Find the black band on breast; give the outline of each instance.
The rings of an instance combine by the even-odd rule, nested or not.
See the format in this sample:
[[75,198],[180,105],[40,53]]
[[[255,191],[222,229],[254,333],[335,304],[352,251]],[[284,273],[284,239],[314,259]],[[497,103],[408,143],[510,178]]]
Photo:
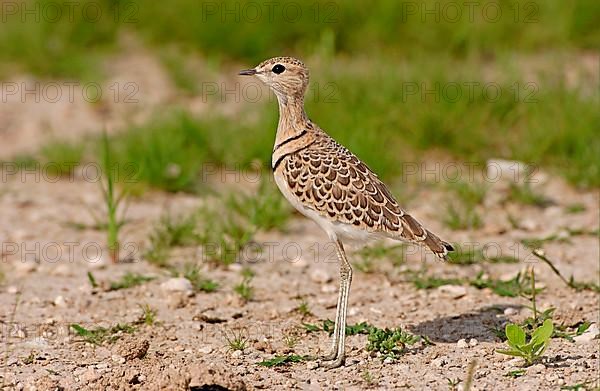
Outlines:
[[290,155],[301,151],[309,147],[315,143],[317,141],[315,140],[310,143],[294,151],[291,151],[279,157],[275,162],[272,167],[272,170],[275,171],[284,158]]
[[302,137],[308,133],[306,132],[308,131],[304,130],[302,132],[285,140],[279,144],[274,147],[273,152],[274,152],[281,147],[290,142],[298,139]]

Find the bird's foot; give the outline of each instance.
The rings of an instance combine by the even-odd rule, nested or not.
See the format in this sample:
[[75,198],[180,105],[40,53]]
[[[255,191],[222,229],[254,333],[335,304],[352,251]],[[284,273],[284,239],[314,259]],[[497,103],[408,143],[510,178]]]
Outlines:
[[338,356],[334,354],[333,357],[331,355],[321,358],[321,361],[319,362],[319,366],[327,369],[331,369],[340,367],[344,365],[345,361],[345,357],[343,354]]

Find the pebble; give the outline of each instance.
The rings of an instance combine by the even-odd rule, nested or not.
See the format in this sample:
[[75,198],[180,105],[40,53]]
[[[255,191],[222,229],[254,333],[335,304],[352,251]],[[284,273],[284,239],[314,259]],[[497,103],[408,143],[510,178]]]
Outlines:
[[238,358],[242,357],[243,353],[241,350],[236,350],[230,355],[234,358]]
[[64,297],[61,294],[54,299],[54,305],[58,307],[66,307],[67,304]]
[[198,351],[199,353],[207,355],[208,354],[212,353],[213,350],[212,347],[208,346],[205,346],[198,349]]
[[457,299],[462,297],[466,295],[467,292],[465,287],[457,285],[443,285],[438,288],[438,291],[443,294],[448,296],[454,299]]
[[593,341],[599,333],[598,326],[598,325],[594,323],[582,334],[573,338],[575,342],[575,343],[580,344],[588,343]]
[[114,355],[111,357],[112,361],[117,363],[122,364],[126,362],[126,359],[123,357],[119,355]]
[[468,348],[469,345],[468,344],[465,339],[460,339],[456,344],[458,348]]
[[518,312],[515,308],[509,307],[504,310],[504,315],[509,316],[517,314]]
[[185,278],[171,278],[160,285],[162,289],[167,292],[187,292],[185,293],[193,292],[193,287],[190,281]]
[[469,346],[473,347],[478,345],[478,340],[473,338],[472,337],[469,341]]
[[534,220],[530,219],[523,219],[519,224],[520,228],[521,228],[527,231],[534,231],[538,229],[539,227],[538,223]]
[[435,359],[430,363],[436,367],[441,367],[445,366],[448,362],[447,361],[444,357],[440,357]]
[[487,177],[495,183],[497,182],[520,183],[524,181],[527,177],[528,165],[519,161],[499,159],[489,159],[486,165]]
[[394,359],[390,357],[386,357],[383,362],[385,363],[383,364],[392,364],[394,361]]
[[15,294],[19,293],[19,289],[15,286],[8,286],[6,290],[7,293],[11,294]]
[[318,368],[318,363],[315,361],[308,361],[306,364],[307,371],[308,370],[313,370],[317,368]]
[[322,269],[316,268],[310,273],[310,277],[312,281],[319,283],[327,283],[332,281],[333,277],[326,271]]

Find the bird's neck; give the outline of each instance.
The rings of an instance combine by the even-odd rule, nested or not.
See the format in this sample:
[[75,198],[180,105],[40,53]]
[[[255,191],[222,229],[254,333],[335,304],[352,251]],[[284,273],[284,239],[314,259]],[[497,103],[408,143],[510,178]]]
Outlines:
[[279,112],[279,119],[275,143],[277,145],[293,137],[299,136],[304,131],[306,131],[309,120],[304,110],[304,101],[303,97],[293,96],[278,96]]

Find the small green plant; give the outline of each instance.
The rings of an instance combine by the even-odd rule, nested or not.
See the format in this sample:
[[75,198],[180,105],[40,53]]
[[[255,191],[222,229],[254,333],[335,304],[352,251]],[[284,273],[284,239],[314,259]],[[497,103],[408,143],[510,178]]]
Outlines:
[[[532,294],[530,286],[531,281],[530,277],[525,274],[520,272],[514,277],[508,280],[501,280],[488,278],[484,279],[483,276],[484,272],[480,272],[475,278],[468,283],[478,289],[490,288],[496,294],[503,297],[515,297]],[[543,288],[537,288],[536,293],[542,292]]]
[[580,213],[586,211],[586,208],[584,204],[578,203],[574,203],[566,206],[565,209],[566,212],[571,214]]
[[535,256],[547,264],[556,275],[568,286],[573,289],[577,291],[585,290],[589,290],[600,294],[600,285],[592,282],[580,282],[575,280],[573,275],[567,280],[560,272],[556,267],[552,261],[548,258],[542,250],[537,249],[532,252],[534,256]]
[[458,390],[458,386],[461,382],[462,381],[458,378],[453,378],[455,379],[450,378],[446,378],[448,387],[450,391],[454,391]]
[[248,338],[244,334],[244,330],[238,330],[237,333],[234,329],[230,335],[226,332],[223,333],[226,343],[227,341],[228,348],[232,351],[238,350],[243,352],[247,348]]
[[369,387],[373,387],[379,384],[378,383],[377,381],[371,373],[366,369],[361,373],[361,378],[368,388]]
[[83,341],[95,345],[100,345],[105,342],[112,343],[119,339],[121,335],[125,333],[130,334],[135,331],[135,327],[128,324],[118,324],[109,328],[99,327],[92,329],[88,329],[78,324],[71,324],[71,327],[78,336],[82,337]]
[[87,274],[88,281],[92,287],[93,288],[97,288],[98,286],[98,284],[95,278],[92,273],[88,271]]
[[463,280],[456,278],[440,278],[432,276],[427,276],[424,271],[407,271],[408,281],[412,283],[417,289],[430,289],[437,288],[444,285],[461,285],[463,282]]
[[306,317],[312,315],[308,302],[305,298],[302,298],[295,310],[296,311],[302,315],[302,317]]
[[196,231],[197,225],[197,218],[194,213],[186,217],[174,217],[169,214],[165,214],[161,218],[158,224],[156,224],[153,231],[150,236],[150,248],[145,255],[146,259],[159,266],[166,266],[166,261],[169,255],[171,248],[181,246],[188,246],[200,242],[199,235]]
[[270,181],[261,181],[257,194],[255,195],[238,194],[232,195],[226,200],[225,205],[227,208],[236,212],[247,220],[254,228],[266,231],[275,229],[283,231],[291,215],[291,210],[287,203],[280,193]]
[[543,208],[549,206],[553,204],[552,200],[549,199],[543,195],[536,192],[532,187],[530,182],[526,181],[521,184],[511,184],[510,191],[508,197],[511,201],[527,205],[530,205]]
[[[404,253],[406,245],[403,244],[391,246],[387,246],[382,243],[378,243],[371,246],[366,246],[355,253],[360,257],[365,268],[365,272],[371,271],[373,268],[373,261],[378,261],[386,259],[391,259],[394,265],[398,266],[404,263],[405,259],[405,253]],[[356,267],[361,267],[359,262]]]
[[110,145],[107,133],[104,131],[102,141],[102,175],[105,181],[99,181],[103,195],[104,200],[106,207],[106,217],[107,245],[112,262],[119,262],[119,233],[123,223],[123,219],[119,219],[117,215],[117,211],[122,202],[126,201],[129,194],[127,191],[123,191],[117,196],[115,187],[117,171],[113,165]]
[[505,329],[508,344],[511,349],[503,350],[496,350],[499,353],[523,358],[527,366],[531,365],[541,357],[548,346],[553,332],[553,325],[551,320],[547,319],[542,326],[534,330],[529,340],[527,340],[525,329],[520,326],[515,324],[508,324]]
[[367,348],[366,346],[367,351],[379,352],[383,358],[388,358],[396,359],[403,354],[407,345],[412,345],[424,339],[420,336],[411,334],[399,328],[393,329],[381,329],[373,327],[369,330]]
[[[315,324],[305,323],[301,323],[307,332],[315,332],[322,331],[326,332],[330,335],[332,335],[334,331],[335,322],[329,319],[327,319],[322,321],[322,325],[320,326]],[[346,335],[368,334],[374,327],[365,322],[361,322],[353,325],[346,325]]]
[[283,341],[287,348],[292,349],[295,347],[298,342],[299,342],[300,338],[296,329],[292,329],[292,330],[284,332],[283,335]]
[[155,324],[157,311],[149,306],[148,304],[143,304],[145,305],[140,305],[140,307],[142,311],[142,313],[140,317],[137,322],[138,323],[148,325],[150,326]]
[[520,369],[516,370],[513,370],[506,373],[505,376],[513,378],[517,378],[525,375],[526,374],[526,370],[524,369]]
[[184,267],[183,276],[190,281],[195,291],[199,291],[209,293],[216,291],[220,285],[214,281],[209,279],[203,278],[201,273],[199,269],[196,265],[188,264]]
[[57,176],[64,175],[68,175],[72,174],[75,168],[81,161],[83,154],[83,146],[68,142],[54,140],[43,146],[40,151],[41,159],[45,166],[45,169],[48,174]]
[[254,293],[254,289],[251,285],[252,278],[247,277],[243,277],[242,281],[234,287],[234,291],[245,301],[250,301],[253,299]]
[[477,211],[477,207],[483,203],[487,192],[487,187],[483,184],[472,182],[459,181],[449,184],[449,188],[455,195],[454,200],[448,203],[446,209],[447,213],[444,219],[444,223],[450,228],[454,230],[471,229],[476,229],[481,227],[483,223],[482,219]]
[[277,355],[271,359],[265,360],[257,364],[259,365],[269,367],[274,367],[288,364],[293,363],[302,362],[307,360],[310,358],[307,356],[303,356],[295,354],[291,354],[283,356]]
[[110,290],[116,290],[125,289],[136,286],[155,279],[154,277],[146,276],[135,273],[129,272],[122,276],[120,280],[116,281],[110,283]]
[[446,226],[454,230],[470,230],[479,228],[484,224],[476,210],[451,202],[447,204],[446,213],[443,221]]

